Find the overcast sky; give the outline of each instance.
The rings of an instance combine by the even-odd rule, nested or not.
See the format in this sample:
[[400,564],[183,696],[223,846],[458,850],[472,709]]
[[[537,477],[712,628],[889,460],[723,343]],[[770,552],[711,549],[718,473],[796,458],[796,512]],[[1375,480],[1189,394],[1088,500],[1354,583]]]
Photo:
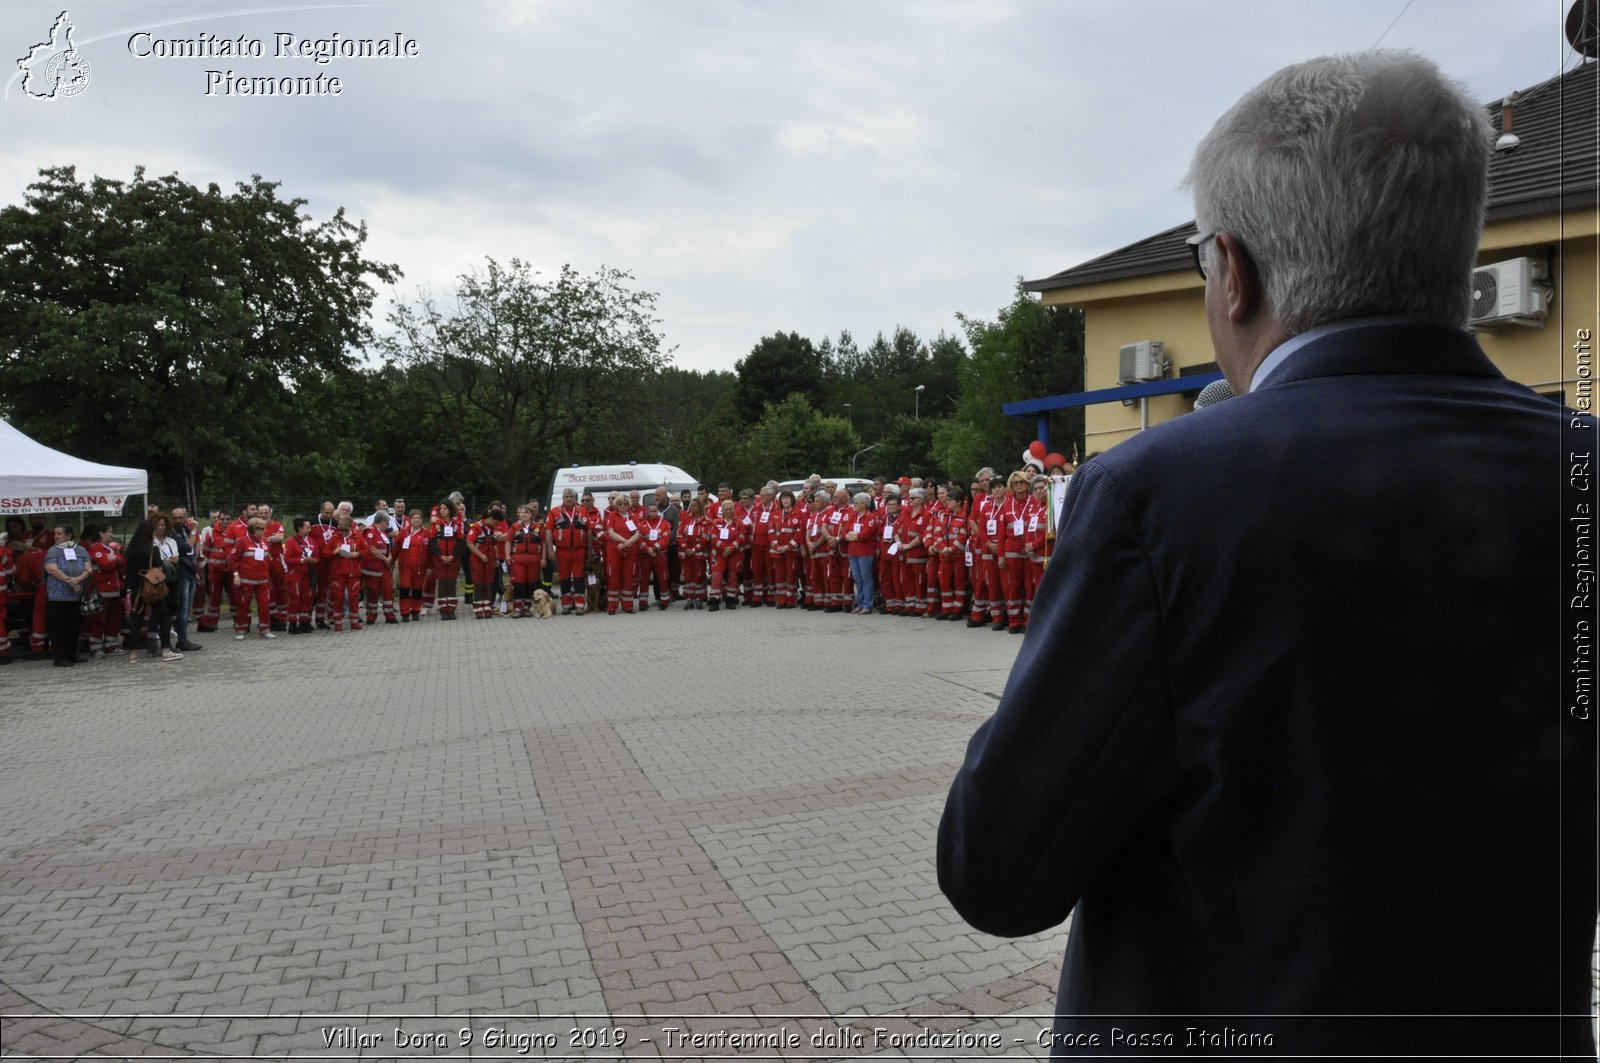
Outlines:
[[[913,0],[745,0],[526,0],[335,5],[83,3],[67,7],[92,80],[78,96],[36,101],[22,91],[15,61],[46,38],[61,6],[6,0],[3,18],[6,97],[0,104],[0,202],[18,202],[41,166],[75,163],[80,173],[129,178],[135,166],[226,186],[260,172],[323,219],[340,205],[370,226],[369,255],[399,264],[406,277],[382,302],[428,287],[441,294],[487,256],[524,259],[552,274],[566,261],[587,272],[603,264],[632,271],[640,287],[660,293],[661,329],[682,367],[729,370],[763,334],[793,330],[816,339],[850,328],[860,341],[902,324],[927,337],[958,329],[956,313],[989,317],[1010,299],[1016,276],[1043,277],[1191,218],[1179,186],[1194,145],[1231,101],[1276,68],[1318,54],[1392,45],[1429,55],[1484,102],[1555,76],[1576,60],[1561,35],[1567,0],[1237,0]],[[314,61],[274,57],[276,36],[415,39],[416,58]],[[339,77],[341,95],[289,99],[207,95],[208,69],[248,76]],[[138,58],[129,37],[142,30],[159,40],[244,36],[262,41],[263,58]]]

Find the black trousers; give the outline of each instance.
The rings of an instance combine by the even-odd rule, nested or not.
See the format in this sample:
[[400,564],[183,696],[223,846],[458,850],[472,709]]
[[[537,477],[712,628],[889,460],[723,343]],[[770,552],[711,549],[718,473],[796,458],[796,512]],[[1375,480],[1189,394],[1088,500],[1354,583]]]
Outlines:
[[67,601],[48,601],[46,619],[48,632],[54,659],[58,661],[77,661],[79,640],[82,623],[80,602],[75,599]]
[[145,644],[151,656],[161,656],[161,651],[171,649],[171,629],[173,621],[173,604],[171,593],[160,600],[149,605]]

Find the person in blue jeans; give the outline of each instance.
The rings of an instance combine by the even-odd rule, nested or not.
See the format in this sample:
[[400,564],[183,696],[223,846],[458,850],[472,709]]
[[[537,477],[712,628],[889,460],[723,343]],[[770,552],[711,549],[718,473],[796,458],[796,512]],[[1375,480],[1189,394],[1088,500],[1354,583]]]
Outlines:
[[865,614],[872,612],[875,586],[873,569],[877,547],[876,532],[879,526],[877,515],[870,510],[871,496],[868,492],[858,492],[852,497],[853,512],[841,525],[855,594],[854,613]]
[[187,512],[181,507],[175,507],[172,512],[172,536],[178,545],[178,576],[175,589],[176,599],[172,607],[175,615],[174,626],[177,636],[177,649],[181,651],[197,651],[204,648],[190,641],[188,628],[196,581],[196,572],[192,530],[189,526]]

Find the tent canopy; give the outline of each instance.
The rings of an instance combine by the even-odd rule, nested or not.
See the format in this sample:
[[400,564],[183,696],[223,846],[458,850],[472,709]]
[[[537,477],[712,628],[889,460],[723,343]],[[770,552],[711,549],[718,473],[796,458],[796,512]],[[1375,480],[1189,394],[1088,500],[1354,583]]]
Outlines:
[[120,513],[127,498],[148,493],[147,471],[97,464],[56,451],[29,437],[0,419],[0,515],[99,511]]

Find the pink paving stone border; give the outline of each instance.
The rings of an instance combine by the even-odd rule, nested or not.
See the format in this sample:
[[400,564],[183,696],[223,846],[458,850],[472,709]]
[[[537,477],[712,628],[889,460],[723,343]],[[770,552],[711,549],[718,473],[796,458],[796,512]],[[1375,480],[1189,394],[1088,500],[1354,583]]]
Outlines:
[[[711,798],[664,799],[621,741],[614,721],[485,733],[321,760],[150,803],[26,848],[0,878],[0,889],[51,890],[237,875],[554,845],[578,922],[609,1009],[637,1034],[676,1018],[688,1032],[774,1028],[762,1014],[826,1016],[823,1004],[730,887],[691,833],[692,828],[942,793],[956,769],[954,763],[862,775]],[[521,734],[546,815],[509,820],[143,853],[99,860],[67,858],[66,852],[103,830],[246,787],[355,761],[508,734]],[[0,983],[0,1013],[7,1017],[8,1051],[50,1055],[90,1053],[130,1057],[188,1054],[110,1033],[82,1020],[54,1015]],[[1052,1001],[1059,962],[1045,964],[877,1022],[910,1030],[922,1025],[950,1027]],[[978,720],[961,714],[897,711],[818,710],[677,714],[670,719],[805,715]],[[818,1023],[795,1021],[784,1027],[814,1032]]]

